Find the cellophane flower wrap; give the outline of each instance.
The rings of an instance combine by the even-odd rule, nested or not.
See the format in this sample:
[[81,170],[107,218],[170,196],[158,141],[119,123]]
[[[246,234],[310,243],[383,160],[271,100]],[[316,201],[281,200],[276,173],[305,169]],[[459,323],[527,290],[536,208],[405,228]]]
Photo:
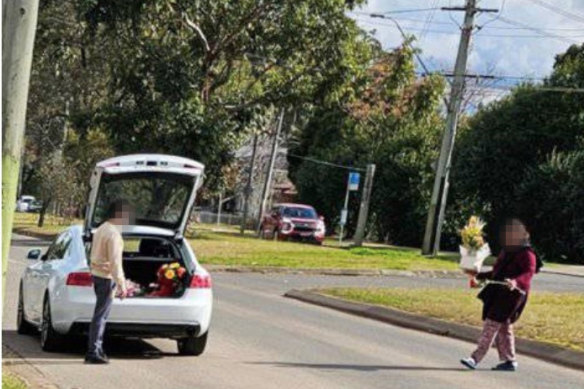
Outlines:
[[477,272],[479,272],[485,259],[492,253],[489,246],[484,239],[484,234],[483,230],[486,224],[479,218],[473,215],[469,220],[468,224],[460,231],[462,242],[460,246],[460,252],[461,256],[460,263],[460,268]]

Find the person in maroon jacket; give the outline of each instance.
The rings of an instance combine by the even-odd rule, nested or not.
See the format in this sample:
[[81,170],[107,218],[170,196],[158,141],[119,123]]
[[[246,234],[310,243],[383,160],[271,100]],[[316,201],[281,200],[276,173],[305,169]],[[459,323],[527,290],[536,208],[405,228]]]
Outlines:
[[506,221],[501,230],[501,239],[503,248],[491,271],[478,273],[469,273],[480,281],[487,281],[487,286],[477,295],[483,302],[482,318],[484,322],[482,333],[478,341],[478,346],[469,358],[462,359],[461,363],[470,369],[475,369],[478,364],[484,357],[494,341],[496,345],[501,363],[494,367],[493,370],[514,371],[518,368],[515,352],[515,343],[513,331],[513,324],[517,321],[525,307],[529,294],[532,278],[541,265],[529,243],[529,233],[525,225],[521,220],[514,218]]

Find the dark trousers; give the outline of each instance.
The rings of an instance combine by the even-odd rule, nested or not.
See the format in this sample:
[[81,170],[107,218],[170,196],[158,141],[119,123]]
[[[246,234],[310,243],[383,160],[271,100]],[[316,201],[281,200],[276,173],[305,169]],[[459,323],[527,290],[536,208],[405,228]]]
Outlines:
[[113,280],[94,276],[93,277],[94,290],[96,295],[96,304],[93,317],[89,329],[89,337],[88,352],[87,354],[92,356],[103,355],[102,343],[107,319],[109,315],[113,301],[112,291],[115,287]]

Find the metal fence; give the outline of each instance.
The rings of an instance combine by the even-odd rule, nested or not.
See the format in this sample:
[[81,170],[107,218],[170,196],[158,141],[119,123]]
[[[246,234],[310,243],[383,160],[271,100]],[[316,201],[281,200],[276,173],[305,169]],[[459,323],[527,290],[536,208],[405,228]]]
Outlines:
[[242,217],[241,213],[231,213],[223,212],[219,213],[206,211],[195,211],[194,215],[197,222],[203,224],[218,224],[237,225],[241,225]]

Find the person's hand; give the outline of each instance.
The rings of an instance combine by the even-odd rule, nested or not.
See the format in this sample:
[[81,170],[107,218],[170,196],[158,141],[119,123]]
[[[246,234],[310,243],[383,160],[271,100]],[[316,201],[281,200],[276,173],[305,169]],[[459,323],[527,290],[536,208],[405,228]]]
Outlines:
[[117,297],[118,297],[122,300],[126,298],[128,295],[128,294],[127,290],[123,289],[120,289],[119,288]]
[[515,290],[517,288],[517,284],[515,280],[511,279],[505,279],[505,281],[507,285],[510,290]]

